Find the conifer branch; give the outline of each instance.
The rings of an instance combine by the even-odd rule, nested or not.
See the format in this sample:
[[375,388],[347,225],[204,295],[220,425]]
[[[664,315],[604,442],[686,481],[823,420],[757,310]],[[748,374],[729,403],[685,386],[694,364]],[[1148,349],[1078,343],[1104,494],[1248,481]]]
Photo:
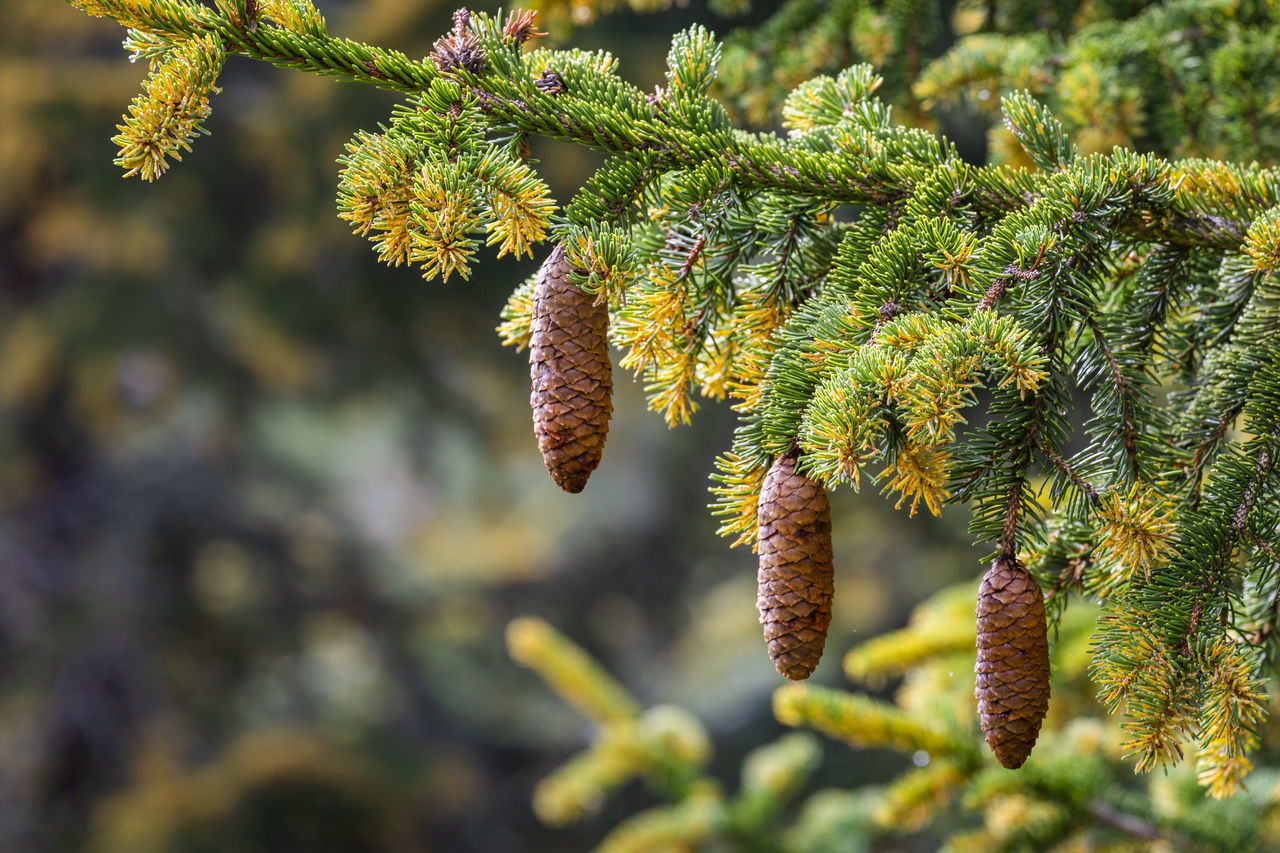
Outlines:
[[424,92],[438,74],[425,62],[414,62],[400,52],[379,48],[348,39],[266,25],[251,29],[212,8],[181,0],[67,0],[91,15],[113,18],[124,25],[163,37],[183,40],[212,35],[224,44],[228,53],[265,61],[280,67],[296,69],[408,93]]
[[890,705],[858,695],[841,693],[827,688],[790,685],[776,689],[773,699],[775,716],[784,724],[796,726],[805,725],[820,729],[830,735],[858,746],[889,746],[907,752],[923,749],[934,755],[947,756],[964,765],[976,766],[979,761],[978,754],[968,742],[911,717]]
[[[1253,509],[1258,496],[1260,485],[1275,467],[1275,456],[1274,445],[1263,445],[1256,453],[1253,460],[1253,472],[1245,485],[1240,499],[1231,513],[1227,534],[1220,537],[1211,562],[1203,567],[1195,586],[1200,592],[1182,635],[1180,650],[1183,655],[1189,655],[1191,651],[1190,645],[1198,630],[1200,620],[1204,615],[1204,601],[1223,586],[1225,572],[1230,563],[1237,544],[1245,532],[1249,514]],[[1273,442],[1280,438],[1280,431],[1272,433],[1269,437]]]
[[1147,211],[1137,211],[1125,224],[1122,230],[1126,236],[1136,241],[1173,246],[1180,246],[1229,252],[1238,249],[1244,239],[1251,221],[1204,213],[1170,210],[1161,217],[1151,217]]
[[[615,153],[651,152],[655,165],[670,169],[693,167],[710,161],[723,163],[740,187],[755,190],[771,190],[838,203],[869,203],[896,209],[918,188],[916,179],[859,168],[856,150],[841,169],[832,169],[831,159],[794,142],[742,133],[708,134],[672,112],[648,105],[647,115],[631,109],[625,128],[588,119],[584,114],[564,108],[556,98],[539,90],[531,76],[506,79],[489,70],[478,75],[457,67],[447,75],[461,82],[491,120],[509,125],[514,132],[534,133]],[[180,0],[68,0],[90,14],[112,17],[128,26],[168,38],[217,37],[228,52],[291,68],[412,94],[423,92],[442,74],[429,60],[415,62],[400,53],[337,37],[267,25],[250,29],[213,9]],[[1250,222],[1179,208],[1176,203],[1135,204],[1120,226],[1130,238],[1147,242],[1227,250],[1240,246]],[[1018,187],[1002,171],[988,167],[978,170],[983,179],[952,199],[954,205],[967,204],[985,216],[998,216],[1017,209],[1036,197],[1035,189]],[[1177,167],[1170,169],[1160,184],[1142,188],[1149,194],[1172,190],[1179,179]],[[937,153],[946,160],[954,156],[944,148]],[[1259,214],[1271,204],[1258,206]]]
[[1176,850],[1197,851],[1210,851],[1218,849],[1217,845],[1204,843],[1205,840],[1191,836],[1173,820],[1152,810],[1128,792],[1099,788],[1083,791],[1055,774],[1037,772],[1022,783],[1052,802],[1060,803],[1072,813],[1074,822],[1083,822],[1088,819],[1117,830],[1124,835],[1147,842],[1161,842],[1174,845]]

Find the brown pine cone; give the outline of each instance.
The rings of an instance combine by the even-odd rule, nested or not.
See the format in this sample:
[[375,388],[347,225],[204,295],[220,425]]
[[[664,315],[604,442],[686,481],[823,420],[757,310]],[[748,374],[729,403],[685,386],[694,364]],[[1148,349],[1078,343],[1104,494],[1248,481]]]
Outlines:
[[1014,769],[1022,765],[1032,750],[1047,710],[1050,691],[1046,618],[1042,591],[1029,572],[1012,557],[1000,555],[982,579],[977,602],[977,651],[975,696],[982,727],[991,750],[1004,767]]
[[819,483],[795,472],[795,456],[785,454],[774,463],[763,481],[758,504],[757,533],[759,560],[757,604],[769,653],[779,673],[793,680],[804,680],[815,670],[822,653],[831,618],[834,581],[830,506],[825,489]]
[[612,379],[607,340],[608,317],[606,306],[568,280],[569,266],[562,246],[557,246],[543,263],[535,285],[530,332],[531,403],[535,432],[545,465],[558,486],[573,494],[581,491],[601,458],[611,412]]

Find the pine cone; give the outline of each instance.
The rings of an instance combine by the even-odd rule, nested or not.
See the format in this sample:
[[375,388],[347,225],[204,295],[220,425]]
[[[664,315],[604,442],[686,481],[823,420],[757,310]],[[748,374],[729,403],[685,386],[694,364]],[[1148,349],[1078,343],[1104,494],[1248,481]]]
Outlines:
[[561,488],[574,494],[581,491],[601,458],[611,412],[612,379],[607,340],[608,315],[605,305],[568,280],[569,267],[563,247],[557,246],[543,263],[535,285],[530,334],[531,405],[538,444],[548,471]]
[[975,696],[982,727],[991,750],[1004,767],[1014,769],[1022,765],[1032,750],[1048,707],[1050,688],[1046,621],[1043,594],[1031,574],[1012,557],[1002,555],[996,559],[982,580],[977,601],[977,651]]
[[759,560],[757,604],[769,653],[779,673],[793,680],[804,680],[815,670],[822,653],[831,616],[834,581],[830,506],[825,489],[815,481],[795,472],[795,457],[785,454],[776,461],[763,481],[758,504],[757,533]]

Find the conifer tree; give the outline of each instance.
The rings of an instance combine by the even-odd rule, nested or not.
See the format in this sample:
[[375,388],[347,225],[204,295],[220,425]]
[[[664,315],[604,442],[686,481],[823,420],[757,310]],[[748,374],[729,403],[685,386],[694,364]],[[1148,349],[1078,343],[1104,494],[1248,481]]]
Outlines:
[[[973,510],[972,532],[998,562],[1045,592],[1046,629],[1061,625],[1072,592],[1101,603],[1089,665],[1104,704],[1125,718],[1122,748],[1142,771],[1175,765],[1193,750],[1200,783],[1217,797],[1240,789],[1263,721],[1263,683],[1274,672],[1280,595],[1280,359],[1271,343],[1280,329],[1280,180],[1272,166],[1280,140],[1280,111],[1269,101],[1279,32],[1271,6],[1242,0],[1039,4],[790,0],[761,28],[723,43],[700,25],[673,36],[665,85],[647,93],[625,82],[608,53],[537,47],[539,19],[529,12],[458,13],[425,60],[330,35],[310,0],[70,0],[77,7],[128,26],[127,47],[152,70],[116,139],[125,174],[156,180],[199,134],[225,56],[238,55],[403,93],[386,127],[354,136],[343,160],[338,210],[387,263],[417,265],[426,278],[467,277],[483,242],[520,258],[551,241],[566,280],[607,312],[608,335],[669,425],[688,422],[702,398],[730,399],[742,423],[717,465],[714,511],[737,544],[757,542],[761,490],[778,458],[821,489],[878,484],[910,512],[961,502]],[[532,134],[605,152],[606,164],[561,208],[527,156]],[[847,735],[875,714],[858,700],[792,686],[778,695],[779,718]],[[968,105],[991,114],[990,165],[974,165],[930,126],[928,107]],[[903,715],[884,724],[883,742],[933,745],[971,771],[978,760],[960,742]],[[500,330],[511,344],[529,345],[537,318],[534,278],[514,291]],[[1091,803],[1029,824],[1070,829],[1078,813],[1104,820],[1121,806]],[[735,125],[730,107],[758,125],[770,118],[779,88],[782,135]],[[598,789],[617,783],[607,762],[580,766]],[[917,795],[936,790],[953,767],[913,781]],[[567,9],[549,2],[547,27],[565,29]],[[680,819],[702,819],[687,784]],[[1022,594],[1000,618],[1025,619]]]

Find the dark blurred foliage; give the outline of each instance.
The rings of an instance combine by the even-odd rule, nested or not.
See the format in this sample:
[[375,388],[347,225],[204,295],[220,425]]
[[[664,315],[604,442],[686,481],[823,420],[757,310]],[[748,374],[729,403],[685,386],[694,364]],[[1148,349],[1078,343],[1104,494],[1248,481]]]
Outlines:
[[[157,184],[121,179],[109,137],[145,72],[124,59],[121,28],[50,0],[5,0],[0,39],[0,849],[31,851],[503,851],[583,849],[652,796],[630,788],[598,818],[571,830],[541,828],[528,805],[534,782],[584,743],[588,726],[503,653],[502,626],[522,612],[540,615],[586,647],[646,702],[678,701],[708,722],[716,750],[714,769],[731,785],[745,750],[780,734],[767,700],[776,680],[755,624],[754,556],[715,537],[705,486],[714,455],[728,446],[733,417],[724,407],[705,406],[693,428],[668,433],[632,383],[621,381],[605,461],[583,496],[561,495],[542,469],[529,422],[527,364],[492,332],[507,294],[537,262],[485,259],[473,281],[425,284],[414,270],[384,268],[335,215],[336,158],[357,128],[376,128],[395,103],[391,95],[231,59],[205,137]],[[940,586],[978,573],[957,511],[936,524],[899,515],[876,497],[838,494],[838,595],[831,658],[871,633],[901,624],[910,606]],[[421,56],[447,27],[452,5],[367,0],[322,5],[332,31]],[[574,44],[617,51],[625,77],[646,88],[659,81],[670,34],[694,18],[685,10],[646,18],[619,15],[574,35]],[[890,777],[903,763],[889,752],[858,756],[830,743],[818,784],[848,786]],[[562,203],[597,164],[586,153],[546,143],[534,147]],[[833,663],[817,679],[840,679]]]

